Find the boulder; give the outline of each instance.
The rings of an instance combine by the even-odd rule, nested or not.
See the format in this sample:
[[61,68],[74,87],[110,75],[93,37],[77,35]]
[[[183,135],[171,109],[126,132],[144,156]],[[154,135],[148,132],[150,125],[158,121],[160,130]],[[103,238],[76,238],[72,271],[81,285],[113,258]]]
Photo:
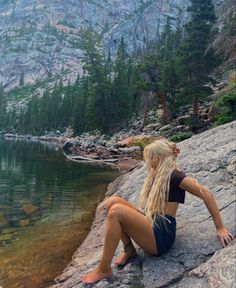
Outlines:
[[[235,266],[233,262],[235,258],[235,240],[223,249],[217,237],[214,222],[203,201],[190,193],[186,192],[185,204],[179,205],[176,218],[177,226],[176,239],[171,249],[166,253],[158,257],[153,257],[133,242],[137,249],[138,255],[122,269],[118,269],[112,261],[113,278],[102,280],[91,287],[111,288],[146,287],[150,288],[157,287],[183,288],[209,287],[220,288],[225,287],[230,288],[235,286]],[[236,175],[235,166],[236,162],[235,145],[235,132],[236,120],[195,135],[177,144],[181,152],[178,159],[179,169],[183,171],[189,176],[195,178],[203,185],[213,192],[220,211],[223,223],[228,230],[235,236],[235,195]],[[103,201],[97,208],[95,217],[91,229],[83,243],[74,254],[71,262],[64,270],[62,274],[56,278],[57,284],[50,287],[57,288],[76,288],[85,287],[85,284],[80,283],[80,276],[94,268],[98,264],[102,254],[106,213]],[[108,185],[108,189],[104,200],[112,195],[119,195],[135,205],[138,205],[138,196],[147,173],[145,163],[142,161],[137,164],[135,168],[121,175],[114,181]],[[123,245],[120,241],[113,259],[116,259],[123,249]]]
[[164,132],[170,130],[172,128],[171,124],[166,124],[168,125],[162,126],[159,130],[160,132]]
[[189,116],[191,115],[184,115],[179,117],[175,120],[181,125],[187,124],[191,117]]
[[72,147],[73,147],[73,143],[70,141],[66,141],[63,146],[63,149],[66,150]]

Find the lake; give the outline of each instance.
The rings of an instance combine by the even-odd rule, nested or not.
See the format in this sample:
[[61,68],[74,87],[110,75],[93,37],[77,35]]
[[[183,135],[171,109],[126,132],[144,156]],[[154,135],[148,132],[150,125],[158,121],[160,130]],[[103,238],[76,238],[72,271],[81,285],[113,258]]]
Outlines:
[[74,252],[82,243],[89,231],[94,217],[97,205],[104,197],[108,183],[113,181],[120,174],[118,170],[85,163],[76,163],[66,159],[59,147],[50,143],[46,143],[6,140],[0,139],[0,287],[7,288],[40,288],[44,288],[55,283],[53,279],[60,274],[70,261]]

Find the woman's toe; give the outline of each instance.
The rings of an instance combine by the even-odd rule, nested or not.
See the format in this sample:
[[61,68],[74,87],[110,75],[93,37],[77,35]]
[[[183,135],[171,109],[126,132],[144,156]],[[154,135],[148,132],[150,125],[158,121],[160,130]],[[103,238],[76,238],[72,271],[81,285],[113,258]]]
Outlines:
[[83,283],[85,279],[86,281],[86,276],[84,275],[80,277],[80,279]]
[[118,260],[116,261],[115,262],[116,265],[120,265],[124,262],[119,260]]

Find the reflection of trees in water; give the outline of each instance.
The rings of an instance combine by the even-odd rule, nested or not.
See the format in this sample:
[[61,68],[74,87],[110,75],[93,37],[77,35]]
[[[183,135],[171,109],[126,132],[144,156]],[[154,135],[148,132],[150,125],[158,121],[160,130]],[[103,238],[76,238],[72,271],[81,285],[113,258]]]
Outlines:
[[56,146],[44,145],[36,143],[17,141],[0,141],[0,204],[4,203],[13,207],[17,211],[21,211],[24,204],[28,203],[40,207],[41,214],[50,213],[72,213],[80,210],[82,204],[86,205],[88,201],[93,200],[88,196],[104,194],[105,190],[104,184],[108,184],[117,176],[117,172],[111,172],[111,169],[82,164],[66,161],[62,151],[56,151]]

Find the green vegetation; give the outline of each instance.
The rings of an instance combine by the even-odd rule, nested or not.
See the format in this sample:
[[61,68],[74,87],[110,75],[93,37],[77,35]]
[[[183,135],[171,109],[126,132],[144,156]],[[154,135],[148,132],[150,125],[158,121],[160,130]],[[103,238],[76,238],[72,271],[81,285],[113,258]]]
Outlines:
[[222,96],[217,99],[213,106],[213,110],[215,115],[213,116],[214,126],[216,126],[230,122],[236,119],[236,89],[233,89],[232,91]]
[[5,127],[3,126],[5,123],[5,112],[4,112],[6,108],[6,96],[1,82],[0,85],[0,122],[2,125],[1,124],[0,128],[1,126],[0,131],[2,127]]
[[192,137],[192,132],[190,131],[185,131],[187,132],[180,131],[170,138],[171,141],[180,142],[184,140]]

